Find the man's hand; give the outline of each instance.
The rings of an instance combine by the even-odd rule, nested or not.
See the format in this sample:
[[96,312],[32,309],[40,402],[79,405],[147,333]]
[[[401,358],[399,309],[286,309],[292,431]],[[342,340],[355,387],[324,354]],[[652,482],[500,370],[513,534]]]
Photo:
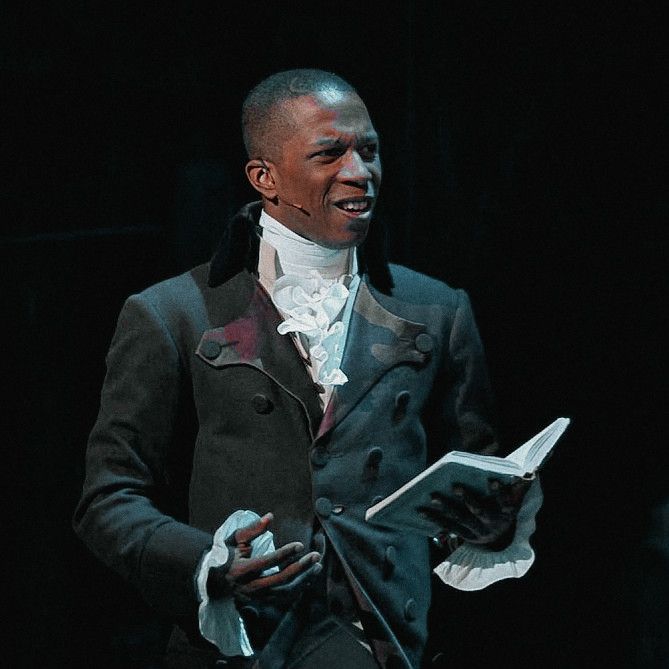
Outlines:
[[513,538],[517,513],[531,482],[522,479],[506,486],[492,478],[489,482],[489,495],[481,495],[459,483],[455,483],[450,496],[437,491],[431,493],[431,505],[419,507],[418,511],[422,516],[435,522],[443,528],[443,533],[454,533],[463,540],[470,543],[487,545],[494,550],[500,550],[506,547]]
[[[291,542],[272,552],[259,557],[251,557],[251,541],[265,532],[273,519],[273,514],[267,513],[257,521],[236,531],[226,542],[230,551],[230,555],[226,564],[210,569],[207,582],[207,591],[210,597],[234,596],[239,603],[244,603],[254,599],[261,599],[268,603],[279,604],[283,601],[290,602],[305,588],[309,586],[321,571],[320,554],[316,551],[308,553],[297,560],[296,556],[305,549],[301,542]],[[262,572],[274,566],[280,567],[278,572],[263,576]]]

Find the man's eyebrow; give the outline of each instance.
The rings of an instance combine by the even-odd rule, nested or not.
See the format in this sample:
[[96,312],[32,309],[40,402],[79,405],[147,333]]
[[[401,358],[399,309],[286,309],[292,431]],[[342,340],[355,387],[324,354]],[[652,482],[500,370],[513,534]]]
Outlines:
[[321,138],[317,140],[316,139],[315,144],[321,146],[342,146],[345,144],[341,138]]
[[[315,141],[315,144],[321,146],[345,146],[347,143],[340,137],[336,138],[328,137],[324,137]],[[375,133],[366,133],[368,134],[362,135],[358,138],[356,143],[378,142],[378,135]]]

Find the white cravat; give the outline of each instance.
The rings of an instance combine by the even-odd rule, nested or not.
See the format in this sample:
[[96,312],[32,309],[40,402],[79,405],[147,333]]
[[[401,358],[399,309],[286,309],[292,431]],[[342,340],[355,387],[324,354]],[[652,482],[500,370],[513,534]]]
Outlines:
[[263,229],[258,268],[260,281],[285,319],[276,330],[281,334],[295,333],[308,353],[308,360],[313,378],[324,387],[329,398],[333,386],[345,384],[348,379],[340,367],[352,305],[359,282],[355,255],[350,249],[336,250],[325,248],[296,234],[263,211],[259,222]]

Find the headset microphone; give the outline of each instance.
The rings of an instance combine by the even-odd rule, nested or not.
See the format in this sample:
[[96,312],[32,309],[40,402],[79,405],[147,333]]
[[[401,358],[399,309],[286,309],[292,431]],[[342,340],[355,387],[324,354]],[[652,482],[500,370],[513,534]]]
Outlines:
[[310,218],[310,214],[301,204],[297,203],[293,203],[287,202],[288,205],[296,209],[302,214]]
[[285,198],[280,194],[275,190],[275,191],[280,200],[281,200],[287,205],[296,209],[302,213],[308,216],[310,215],[304,207],[299,203],[292,202]]

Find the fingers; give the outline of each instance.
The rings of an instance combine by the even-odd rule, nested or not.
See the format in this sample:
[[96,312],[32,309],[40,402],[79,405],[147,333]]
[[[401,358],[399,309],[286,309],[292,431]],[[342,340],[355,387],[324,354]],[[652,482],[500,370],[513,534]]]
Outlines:
[[449,498],[439,493],[432,493],[431,498],[430,509],[437,512],[437,515],[432,514],[432,518],[441,516],[445,524],[452,526],[455,523],[468,528],[472,531],[476,531],[480,529],[480,518],[484,515],[478,499],[474,496],[468,495],[463,489],[456,495],[456,499]]
[[529,489],[532,483],[531,480],[522,479],[512,484],[511,489],[511,500],[515,507],[520,506],[523,500],[525,495]]
[[235,563],[231,569],[232,575],[236,580],[248,574],[259,573],[272,567],[281,565],[290,560],[304,549],[304,545],[300,542],[291,542],[272,552],[255,558],[248,557],[242,561]]
[[[275,591],[277,587],[288,583],[301,572],[305,572],[304,577],[299,581],[304,585],[306,581],[320,573],[322,566],[319,561],[321,555],[315,551],[304,556],[299,560],[289,565],[282,570],[276,573],[254,579],[245,584],[239,588],[239,593],[247,595],[262,590],[271,588]],[[285,590],[291,590],[294,588],[285,588]]]
[[312,562],[310,567],[299,573],[291,580],[277,586],[271,587],[271,592],[272,596],[285,596],[289,595],[293,596],[305,588],[310,587],[316,577],[322,570],[322,565],[320,561]]
[[531,481],[520,479],[510,484],[504,485],[496,479],[489,479],[489,489],[500,510],[505,513],[513,513],[521,504],[526,492],[529,488]]
[[497,479],[490,479],[487,484],[492,494],[488,495],[482,495],[461,484],[454,484],[453,493],[463,504],[470,513],[486,524],[498,516],[505,516],[514,512],[522,499],[524,486],[524,482],[505,485],[501,484]]
[[478,535],[471,526],[471,523],[461,522],[455,513],[442,511],[431,507],[418,507],[418,512],[422,517],[432,521],[441,528],[443,532],[452,532],[467,540],[474,540]]
[[238,529],[234,534],[234,539],[237,544],[247,544],[257,537],[264,533],[268,528],[273,519],[273,513],[267,513],[258,520],[245,527]]
[[438,492],[432,492],[430,505],[419,509],[423,516],[438,523],[447,531],[454,532],[468,541],[477,541],[489,533],[488,527],[494,516],[499,515],[495,504],[491,505],[490,499],[480,495],[460,484],[455,484],[452,490],[453,496],[449,497]]
[[487,500],[482,496],[477,494],[459,483],[453,486],[453,493],[464,505],[467,510],[474,516],[479,517],[486,515],[484,512]]
[[325,535],[321,532],[317,532],[319,533],[314,534],[312,542],[315,551],[316,551],[322,555],[325,553]]
[[483,494],[460,483],[454,483],[449,496],[438,492],[432,493],[430,504],[418,508],[419,513],[424,517],[438,524],[446,531],[456,533],[468,542],[490,544],[505,536],[514,525],[517,512],[531,482],[521,479],[507,485],[496,479],[489,479],[488,484],[489,494]]

